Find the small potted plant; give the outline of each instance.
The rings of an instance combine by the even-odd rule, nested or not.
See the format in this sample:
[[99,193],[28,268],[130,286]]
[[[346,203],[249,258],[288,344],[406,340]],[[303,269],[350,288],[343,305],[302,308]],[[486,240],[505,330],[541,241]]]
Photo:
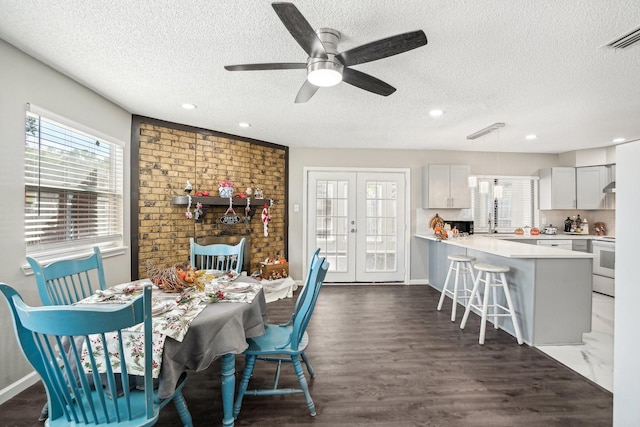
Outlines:
[[223,198],[232,198],[233,196],[234,188],[234,184],[229,180],[225,179],[219,183],[219,189],[218,187],[220,197]]

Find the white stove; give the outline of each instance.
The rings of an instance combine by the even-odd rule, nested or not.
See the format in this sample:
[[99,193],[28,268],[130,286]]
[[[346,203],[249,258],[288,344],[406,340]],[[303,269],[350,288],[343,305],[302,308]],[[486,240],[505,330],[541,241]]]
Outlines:
[[615,237],[603,236],[592,241],[592,251],[594,255],[593,264],[593,291],[614,297],[615,293]]

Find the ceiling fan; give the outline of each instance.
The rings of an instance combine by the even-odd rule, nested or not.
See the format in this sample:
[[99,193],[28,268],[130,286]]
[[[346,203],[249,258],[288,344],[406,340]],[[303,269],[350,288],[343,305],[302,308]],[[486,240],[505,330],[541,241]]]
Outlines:
[[293,3],[276,2],[271,5],[282,22],[294,38],[308,55],[307,63],[268,63],[229,65],[224,67],[227,71],[241,71],[303,69],[307,69],[307,79],[300,89],[295,99],[296,103],[305,103],[317,92],[318,88],[336,85],[342,81],[378,95],[388,96],[397,90],[390,85],[372,76],[348,67],[377,60],[405,52],[427,44],[426,34],[421,30],[404,33],[369,43],[339,53],[337,47],[341,36],[338,31],[330,28],[321,28],[315,31]]

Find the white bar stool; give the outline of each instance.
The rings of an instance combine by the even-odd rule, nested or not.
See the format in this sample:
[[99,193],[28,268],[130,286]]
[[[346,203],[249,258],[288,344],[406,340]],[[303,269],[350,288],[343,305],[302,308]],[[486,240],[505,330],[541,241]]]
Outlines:
[[[458,299],[464,299],[463,306],[467,306],[470,300],[472,289],[470,284],[475,284],[475,278],[472,265],[475,258],[464,255],[449,255],[450,265],[441,294],[437,308],[438,312],[442,309],[443,303],[446,295],[451,297],[453,301],[452,305],[451,322],[455,321]],[[455,273],[455,279],[453,285],[453,290],[449,289],[449,284],[453,270]],[[461,274],[463,281],[463,288],[459,288],[459,280]],[[467,282],[467,276],[470,276],[470,283]],[[479,295],[477,295],[478,303],[480,303]]]
[[[474,267],[478,272],[470,298],[469,303],[466,308],[460,327],[463,330],[465,326],[472,307],[481,311],[481,326],[480,331],[479,344],[484,344],[486,328],[486,321],[488,316],[494,317],[494,327],[498,330],[498,317],[503,317],[510,316],[512,320],[518,344],[522,344],[523,342],[517,318],[514,309],[505,274],[510,268],[505,266],[500,266],[484,263],[477,263]],[[472,303],[473,298],[478,296],[481,280],[484,284],[484,288],[482,306],[478,305]],[[506,297],[506,307],[498,303],[496,288],[501,287]],[[492,295],[492,304],[488,305],[490,290]],[[489,307],[493,310],[489,313]]]

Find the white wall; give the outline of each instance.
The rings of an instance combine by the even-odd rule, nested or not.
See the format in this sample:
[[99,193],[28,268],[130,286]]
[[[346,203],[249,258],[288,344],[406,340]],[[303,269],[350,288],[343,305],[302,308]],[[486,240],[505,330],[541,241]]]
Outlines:
[[638,303],[640,299],[640,280],[637,273],[638,251],[638,242],[640,242],[640,227],[638,227],[638,212],[640,212],[640,199],[637,186],[640,181],[640,169],[638,165],[640,158],[640,141],[617,146],[616,183],[616,223],[621,224],[630,224],[634,226],[624,227],[624,233],[619,233],[616,237],[616,276],[614,360],[614,427],[640,426],[640,412],[638,408],[638,396],[640,396],[640,364],[637,359],[640,354],[640,334],[638,330]]
[[[40,305],[33,276],[25,276],[19,267],[26,263],[24,239],[24,172],[25,104],[32,103],[112,136],[127,143],[125,150],[125,224],[124,241],[130,242],[129,217],[130,208],[129,197],[129,151],[131,128],[131,117],[129,113],[81,85],[55,71],[0,40],[0,133],[3,163],[0,169],[0,212],[2,212],[0,224],[0,258],[2,262],[0,270],[0,282],[6,283],[15,288],[30,305]],[[11,396],[10,386],[32,371],[17,346],[12,328],[8,327],[12,322],[4,298],[0,298],[0,353],[0,403]],[[122,255],[105,259],[106,277],[108,283],[120,283],[130,279],[130,251]],[[35,419],[38,414],[25,414]]]
[[[500,153],[499,160],[495,153],[413,150],[372,150],[299,148],[291,147],[289,151],[289,256],[290,274],[295,278],[303,278],[302,265],[305,257],[302,237],[304,233],[303,227],[304,191],[303,184],[305,167],[387,168],[410,168],[411,179],[409,199],[410,203],[409,207],[411,215],[410,236],[414,234],[419,227],[432,212],[421,209],[422,187],[421,166],[428,164],[470,164],[472,174],[495,174],[519,176],[536,176],[539,168],[558,166],[558,156],[554,154],[534,154]],[[426,244],[411,237],[411,264],[410,280],[425,283],[428,276],[426,253]],[[448,214],[450,218],[457,217],[460,210],[450,210],[439,214]],[[300,207],[300,212],[294,212],[293,207],[297,203]]]

